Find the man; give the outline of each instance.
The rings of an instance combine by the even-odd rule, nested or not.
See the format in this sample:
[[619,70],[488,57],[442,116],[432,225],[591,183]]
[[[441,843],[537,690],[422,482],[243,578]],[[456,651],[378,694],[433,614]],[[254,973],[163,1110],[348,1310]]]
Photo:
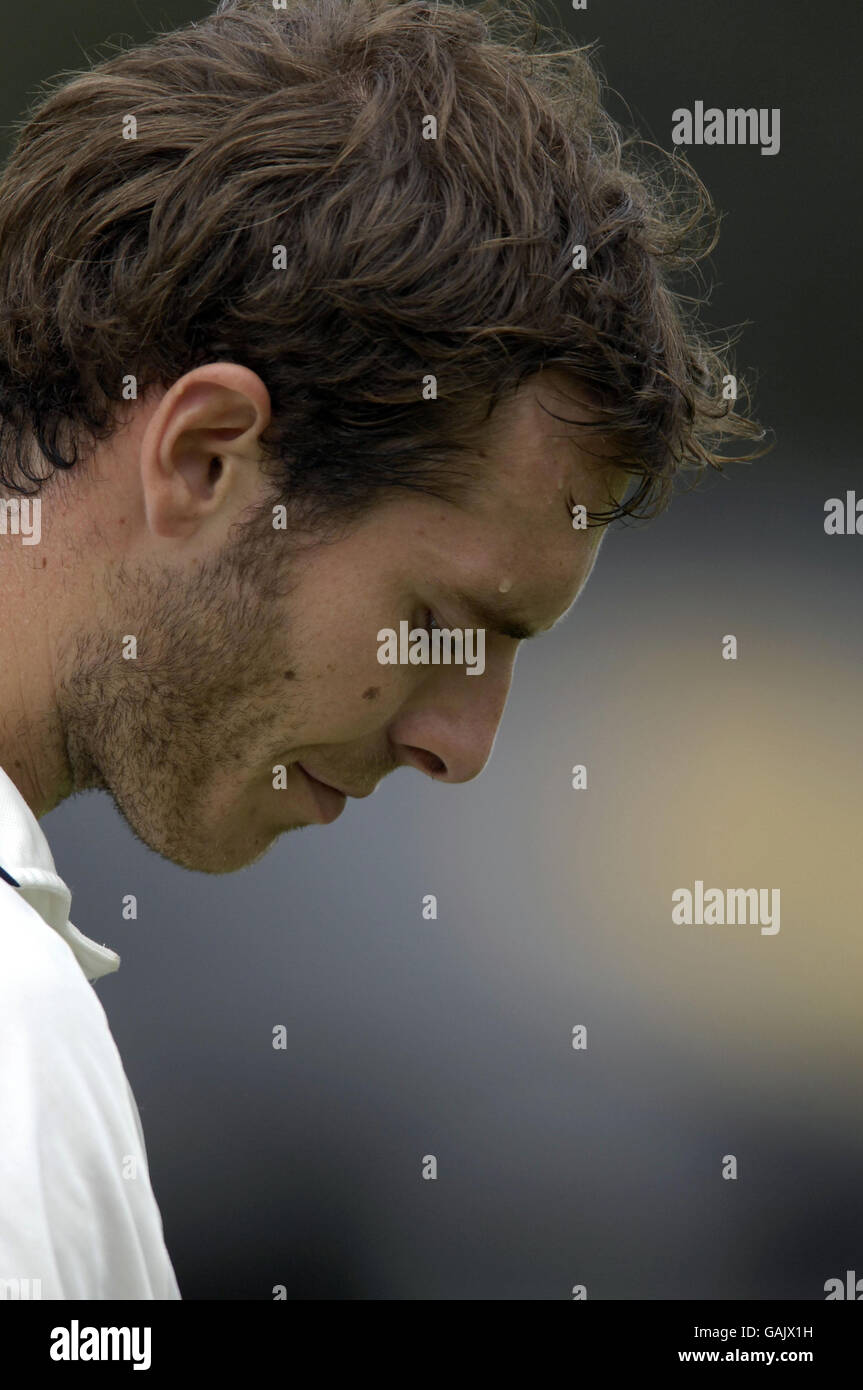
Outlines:
[[[104,788],[145,845],[183,867],[222,874],[256,861],[283,831],[331,820],[399,765],[454,784],[476,777],[489,758],[520,642],[559,622],[586,583],[608,519],[663,504],[678,467],[719,463],[710,439],[757,430],[721,393],[725,368],[686,319],[666,275],[696,254],[689,210],[664,205],[623,159],[588,60],[574,52],[553,68],[492,26],[507,13],[375,0],[311,0],[284,8],[239,0],[199,24],[110,59],[61,86],[31,114],[0,182],[0,455],[5,509],[0,697],[0,1122],[0,1278],[14,1297],[36,1280],[43,1298],[179,1298],[149,1177],[138,1113],[100,1003],[89,985],[120,962],[69,922],[70,898],[36,819],[78,790]],[[483,634],[483,669],[409,659],[382,665],[380,633],[407,628]]]

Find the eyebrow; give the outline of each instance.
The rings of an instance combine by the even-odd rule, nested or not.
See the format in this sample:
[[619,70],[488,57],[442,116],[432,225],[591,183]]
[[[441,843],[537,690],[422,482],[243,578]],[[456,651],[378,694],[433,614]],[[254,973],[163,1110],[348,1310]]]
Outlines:
[[455,598],[481,626],[494,633],[516,640],[530,640],[542,634],[546,629],[535,628],[519,622],[505,605],[484,601],[460,591],[455,591]]

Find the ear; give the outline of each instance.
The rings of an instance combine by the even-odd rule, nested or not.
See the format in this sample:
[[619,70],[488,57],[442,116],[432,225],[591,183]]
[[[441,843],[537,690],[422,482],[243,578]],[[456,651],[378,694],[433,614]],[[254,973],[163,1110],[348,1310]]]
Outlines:
[[262,483],[259,465],[261,456],[260,437],[272,418],[267,388],[255,373],[234,363],[214,363],[194,369],[179,379],[162,398],[148,423],[140,446],[140,475],[147,525],[152,534],[165,538],[188,539],[204,526],[226,535],[231,523],[259,497]]

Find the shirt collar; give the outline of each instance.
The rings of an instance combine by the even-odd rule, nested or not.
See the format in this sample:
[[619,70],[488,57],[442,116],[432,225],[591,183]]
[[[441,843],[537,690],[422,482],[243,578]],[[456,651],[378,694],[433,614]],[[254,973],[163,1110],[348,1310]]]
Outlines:
[[0,767],[0,864],[19,886],[14,890],[67,942],[88,980],[94,980],[119,969],[120,955],[85,936],[68,919],[72,892],[58,875],[48,842],[36,818],[9,776]]

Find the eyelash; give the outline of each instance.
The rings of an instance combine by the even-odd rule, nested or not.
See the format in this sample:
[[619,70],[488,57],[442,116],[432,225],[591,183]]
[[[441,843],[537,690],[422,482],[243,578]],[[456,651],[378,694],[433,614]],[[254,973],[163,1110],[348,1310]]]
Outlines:
[[425,611],[425,618],[426,620],[423,625],[427,631],[432,631],[432,623],[436,628],[440,628],[443,626],[438,620],[432,610],[427,608]]

